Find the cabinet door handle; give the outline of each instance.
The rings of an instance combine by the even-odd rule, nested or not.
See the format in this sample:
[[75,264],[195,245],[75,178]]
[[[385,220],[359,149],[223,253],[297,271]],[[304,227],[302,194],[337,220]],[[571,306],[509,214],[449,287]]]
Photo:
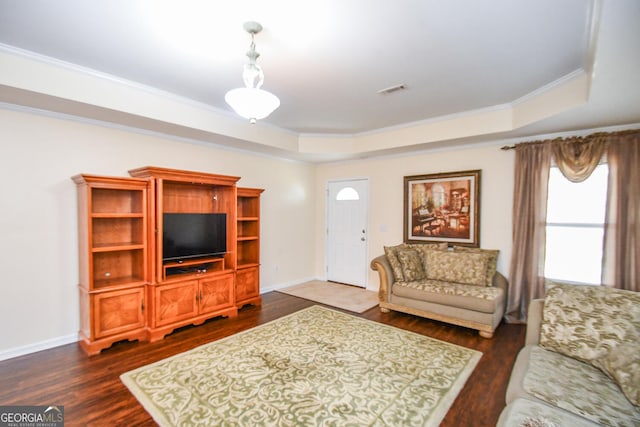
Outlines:
[[144,304],[144,300],[141,300],[141,310],[144,314],[145,305]]

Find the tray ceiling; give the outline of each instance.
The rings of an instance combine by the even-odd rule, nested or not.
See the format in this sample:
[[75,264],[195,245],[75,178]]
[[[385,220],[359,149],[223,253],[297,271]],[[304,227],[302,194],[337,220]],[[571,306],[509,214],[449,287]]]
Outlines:
[[[187,138],[254,149],[295,158],[324,160],[437,147],[640,122],[640,29],[640,1],[539,0],[533,1],[494,0],[482,2],[467,0],[432,1],[414,0],[245,1],[230,2],[147,0],[66,0],[62,2],[0,0],[0,52],[4,71],[0,75],[0,101],[131,126]],[[223,100],[227,90],[242,86],[241,73],[250,39],[241,26],[247,20],[258,20],[265,29],[255,39],[265,77],[264,88],[280,97],[281,107],[254,127],[239,119]],[[142,93],[179,106],[173,119],[145,104]],[[405,88],[388,93],[378,92],[400,84]],[[119,95],[132,101],[128,105],[115,97]]]

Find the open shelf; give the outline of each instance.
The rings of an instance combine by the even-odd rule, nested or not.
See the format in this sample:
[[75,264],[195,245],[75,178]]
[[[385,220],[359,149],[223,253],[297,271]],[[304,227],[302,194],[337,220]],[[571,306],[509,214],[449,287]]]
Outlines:
[[94,214],[125,214],[130,213],[143,214],[144,208],[144,193],[138,190],[130,190],[114,188],[93,188],[91,196],[91,212]]
[[93,213],[91,214],[92,218],[107,218],[105,219],[112,218],[145,218],[144,214],[138,213]]
[[163,264],[163,273],[165,278],[174,277],[181,275],[186,275],[201,274],[218,271],[220,272],[225,270],[225,262],[223,257],[207,257],[205,258],[200,258],[196,259],[172,262],[167,262]]
[[145,239],[144,218],[136,216],[134,217],[122,217],[114,218],[94,217],[92,221],[92,246],[95,248],[102,248],[108,246],[125,246],[133,244],[145,245]]
[[95,253],[100,252],[110,252],[127,250],[138,249],[144,249],[144,243],[134,242],[107,242],[97,245],[94,244],[94,246],[91,251]]
[[238,239],[248,238],[253,237],[259,237],[259,219],[252,219],[250,220],[239,217],[237,226],[238,230]]
[[94,285],[95,293],[105,292],[115,290],[129,288],[133,286],[140,285],[144,285],[146,282],[144,278],[132,276],[124,276],[115,278],[95,280]]
[[136,283],[145,281],[145,266],[144,259],[145,253],[143,245],[136,249],[127,249],[123,250],[115,249],[102,251],[93,253],[93,270],[92,285],[89,289],[98,289],[114,285],[119,285],[128,281]]
[[245,219],[252,220],[256,220],[259,218],[260,212],[259,198],[254,195],[250,195],[238,194],[238,211],[237,215],[240,220]]

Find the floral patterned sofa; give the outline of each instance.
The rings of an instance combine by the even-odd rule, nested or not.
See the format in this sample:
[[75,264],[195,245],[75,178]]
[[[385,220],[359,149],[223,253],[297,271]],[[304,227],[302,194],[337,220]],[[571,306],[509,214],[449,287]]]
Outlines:
[[531,426],[640,426],[640,293],[597,286],[583,286],[548,282],[545,300],[533,300],[529,309],[525,347],[520,351],[513,368],[506,395],[506,406],[497,422],[500,427]]
[[502,318],[504,313],[508,283],[505,277],[495,270],[499,251],[462,247],[448,248],[446,243],[440,244],[426,244],[404,244],[384,248],[385,253],[372,260],[371,268],[378,271],[380,280],[379,304],[382,311],[394,310],[478,330],[482,337],[491,338]]

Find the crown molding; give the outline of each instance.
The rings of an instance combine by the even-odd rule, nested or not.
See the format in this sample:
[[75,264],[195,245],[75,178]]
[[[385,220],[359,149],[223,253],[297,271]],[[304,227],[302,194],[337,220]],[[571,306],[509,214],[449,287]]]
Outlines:
[[[505,103],[353,134],[323,134],[297,133],[261,122],[257,125],[250,125],[228,112],[178,95],[101,72],[0,43],[0,54],[4,54],[5,65],[10,69],[15,64],[13,72],[0,83],[24,91],[32,90],[41,97],[57,97],[69,104],[76,103],[75,107],[67,105],[67,112],[76,117],[81,114],[83,103],[101,111],[105,116],[111,111],[139,118],[148,126],[149,122],[165,123],[175,129],[189,130],[184,134],[191,139],[193,134],[210,135],[202,140],[206,141],[217,136],[264,146],[268,149],[282,150],[284,158],[308,158],[313,155],[319,158],[366,156],[394,149],[410,150],[411,146],[475,137],[514,130],[584,103],[588,101],[589,84],[583,84],[589,74],[583,69],[578,69],[515,100]],[[42,74],[44,79],[26,78],[25,69],[31,76]],[[81,78],[84,90],[80,93],[75,82]],[[108,117],[88,117],[108,122]],[[22,59],[11,60],[6,54]],[[48,79],[54,82],[47,86]]]

